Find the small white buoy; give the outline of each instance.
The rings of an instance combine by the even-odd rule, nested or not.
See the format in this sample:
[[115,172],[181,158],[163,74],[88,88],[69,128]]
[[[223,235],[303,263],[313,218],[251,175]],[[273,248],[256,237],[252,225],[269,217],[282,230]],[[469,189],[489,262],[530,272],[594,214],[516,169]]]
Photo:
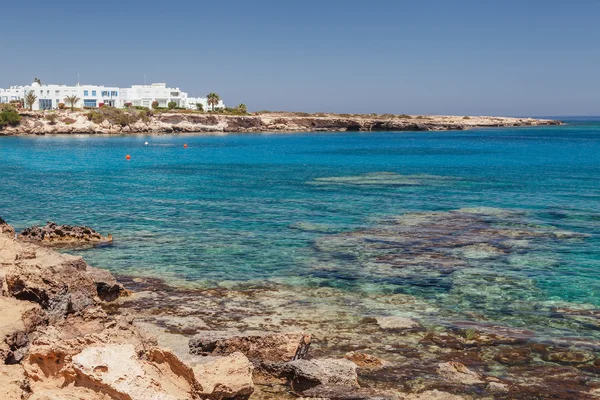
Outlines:
[[148,142],[147,141],[143,144],[148,145]]

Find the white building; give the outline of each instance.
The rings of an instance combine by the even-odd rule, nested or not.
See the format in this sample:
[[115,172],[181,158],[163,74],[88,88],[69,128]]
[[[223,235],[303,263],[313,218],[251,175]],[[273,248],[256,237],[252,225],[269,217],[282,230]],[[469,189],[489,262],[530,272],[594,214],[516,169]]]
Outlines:
[[[129,88],[110,87],[91,85],[79,85],[73,86],[40,84],[35,82],[30,85],[22,86],[14,86],[7,89],[0,89],[0,103],[6,103],[16,100],[24,101],[25,97],[28,93],[33,92],[37,98],[33,106],[34,110],[56,109],[60,103],[64,103],[66,107],[70,107],[70,103],[65,99],[70,96],[75,96],[79,99],[74,106],[78,108],[97,108],[103,105],[122,108],[129,103],[134,106],[151,107],[153,102],[157,101],[159,107],[166,107],[172,102],[178,107],[197,109],[196,103],[203,104],[204,110],[208,109],[207,98],[188,98],[187,93],[182,91],[178,88],[170,88],[164,83],[156,83],[149,85],[134,85]],[[216,108],[225,108],[222,100]]]

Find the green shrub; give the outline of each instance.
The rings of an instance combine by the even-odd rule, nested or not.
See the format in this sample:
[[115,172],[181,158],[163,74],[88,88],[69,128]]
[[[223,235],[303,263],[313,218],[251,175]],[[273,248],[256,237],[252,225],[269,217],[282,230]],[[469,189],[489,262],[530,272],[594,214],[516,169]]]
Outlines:
[[159,102],[157,101],[153,101],[151,105],[152,109],[157,109],[159,106]]
[[177,105],[177,103],[175,102],[169,102],[167,105],[168,109],[170,110],[174,109]]
[[86,116],[87,116],[88,120],[96,124],[101,124],[105,119],[104,113],[100,111],[93,110],[89,112],[88,112]]
[[6,126],[18,126],[21,121],[21,115],[14,108],[10,107],[3,107],[0,112],[0,130]]
[[58,107],[61,111],[62,110],[66,108],[65,103],[61,103],[63,102],[59,103],[58,102]]
[[202,103],[196,103],[196,109],[199,111],[204,111],[204,108]]
[[406,114],[402,114],[397,116],[399,117],[397,118],[404,119],[412,119],[412,116]]
[[468,116],[464,116],[463,119],[465,120],[467,120],[472,119]]
[[55,125],[57,120],[58,116],[57,114],[53,112],[54,113],[50,113],[46,115],[45,114],[45,119],[49,121],[50,125]]

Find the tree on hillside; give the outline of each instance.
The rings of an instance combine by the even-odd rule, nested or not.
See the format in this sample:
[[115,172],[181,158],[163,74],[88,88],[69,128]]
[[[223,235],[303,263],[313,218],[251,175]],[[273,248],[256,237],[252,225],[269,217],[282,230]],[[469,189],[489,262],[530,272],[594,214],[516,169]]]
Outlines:
[[204,108],[202,103],[196,103],[196,107],[198,111],[204,111]]
[[73,111],[76,103],[80,101],[80,98],[75,95],[70,95],[72,96],[66,96],[64,100],[65,100],[65,102],[70,104],[71,111]]
[[237,109],[241,112],[243,113],[247,113],[247,107],[246,105],[242,103],[243,104],[238,105]]
[[220,97],[218,94],[214,93],[209,93],[207,96],[207,102],[209,106],[212,106],[212,111],[214,111],[216,106],[218,105],[220,101]]
[[33,91],[29,91],[25,96],[25,103],[31,112],[33,106],[37,99],[37,97]]
[[40,79],[36,77],[34,80],[34,82],[39,84],[41,87],[42,83]]

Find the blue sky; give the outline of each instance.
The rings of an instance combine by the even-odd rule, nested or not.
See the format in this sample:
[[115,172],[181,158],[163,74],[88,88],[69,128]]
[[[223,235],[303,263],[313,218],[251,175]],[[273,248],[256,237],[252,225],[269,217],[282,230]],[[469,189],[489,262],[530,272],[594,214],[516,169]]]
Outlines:
[[230,106],[245,102],[250,109],[349,112],[526,115],[599,115],[600,107],[600,1],[514,0],[435,0],[389,1],[323,0],[187,1],[156,2],[132,0],[89,2],[67,0],[58,2],[31,0],[27,2],[9,1],[2,5],[2,35],[0,71],[0,87],[30,83],[35,76],[49,83],[76,84],[78,72],[82,83],[124,86],[146,82],[164,82],[198,96],[216,90]]

